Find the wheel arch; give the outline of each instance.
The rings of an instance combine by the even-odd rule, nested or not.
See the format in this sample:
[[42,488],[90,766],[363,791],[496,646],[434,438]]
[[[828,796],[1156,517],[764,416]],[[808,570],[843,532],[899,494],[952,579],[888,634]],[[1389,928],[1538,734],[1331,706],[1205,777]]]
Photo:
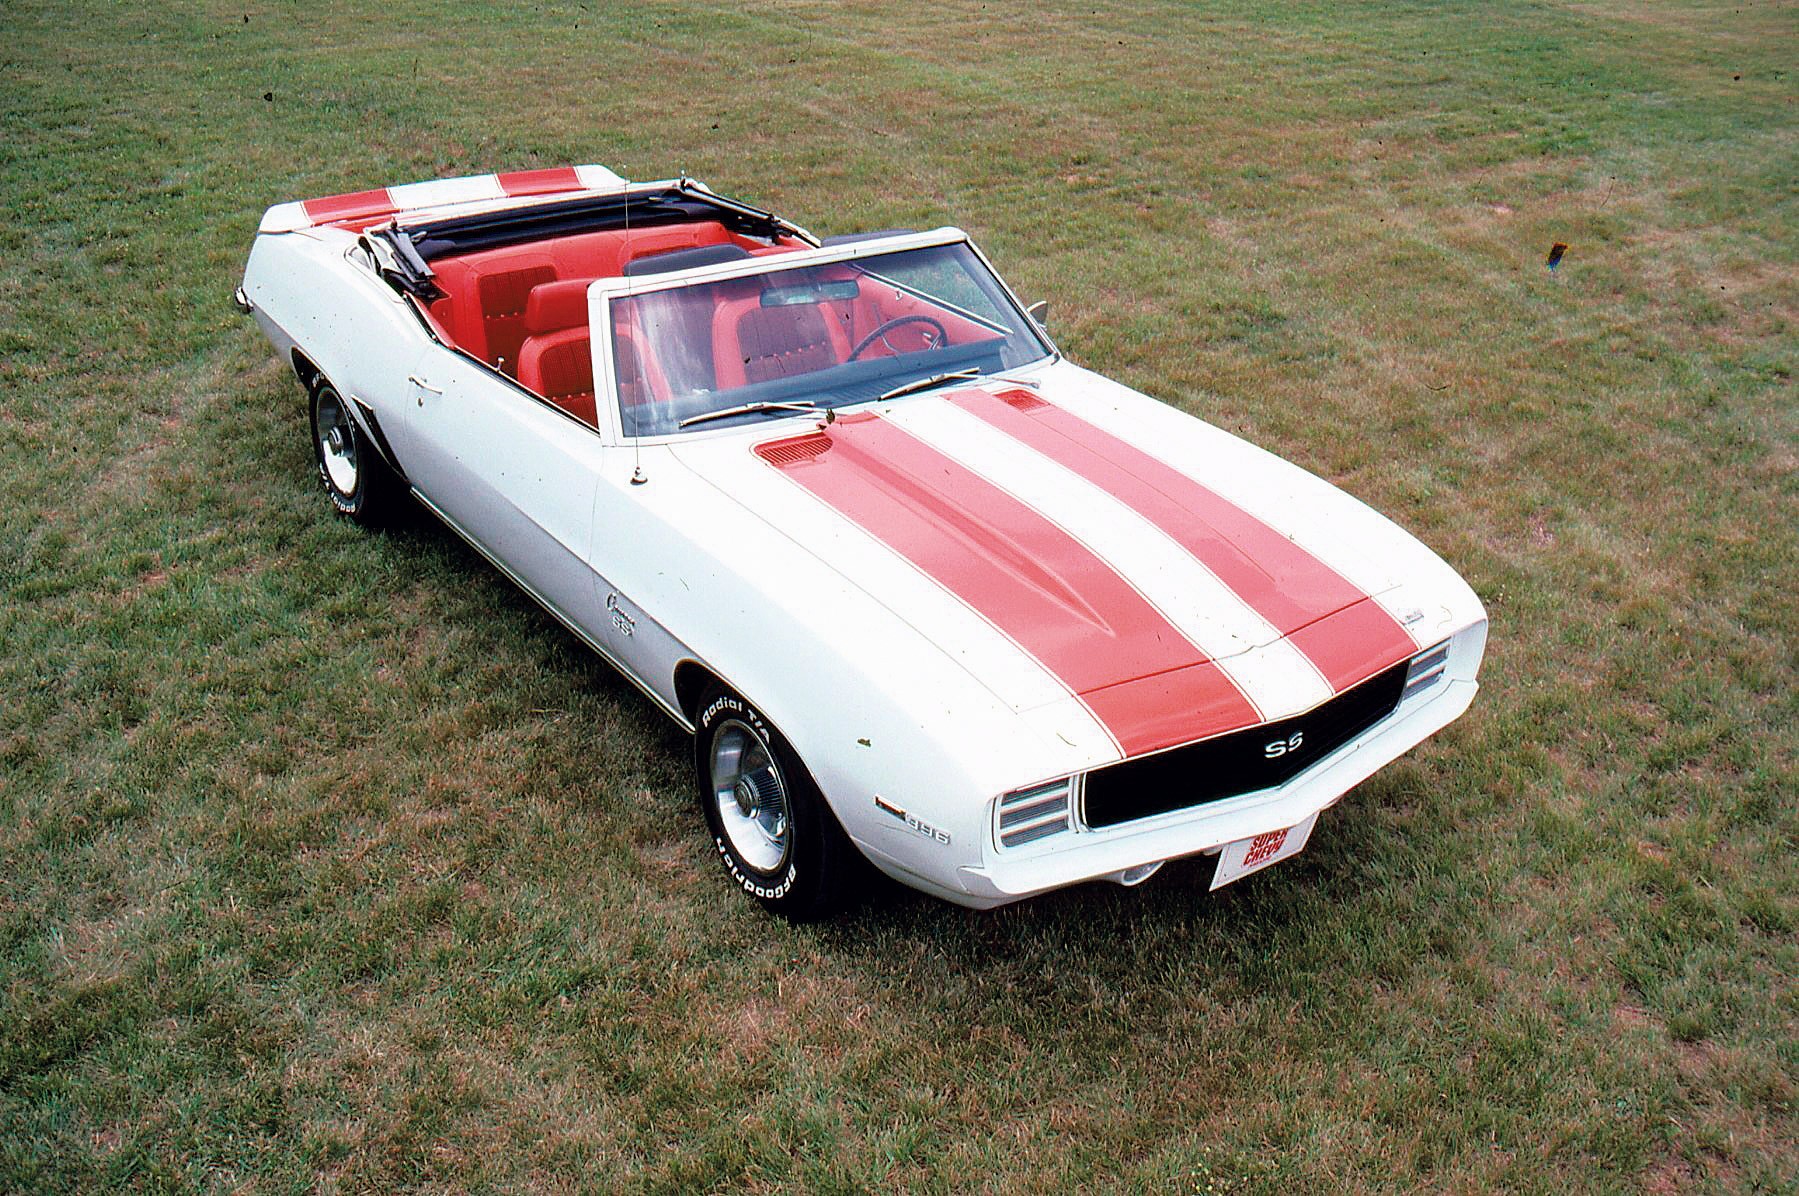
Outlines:
[[677,707],[686,719],[690,727],[698,729],[698,707],[702,696],[709,684],[716,683],[738,692],[733,685],[714,670],[694,659],[682,659],[676,666],[672,677]]
[[[713,835],[728,872],[741,886],[765,901],[783,897],[802,848],[797,839],[792,853],[776,866],[789,869],[779,891],[762,893],[739,869],[738,861],[751,870],[760,867],[743,855],[743,845],[719,825],[715,794],[708,784],[708,755],[712,748],[701,722],[702,698],[716,688],[735,696],[753,712],[753,716],[720,715],[720,720],[765,725],[784,746],[785,761],[780,749],[771,745],[771,754],[785,772],[790,764],[796,775],[785,777],[791,800],[814,803],[816,825],[812,861],[805,874],[826,877],[823,888],[817,888],[809,902],[798,909],[768,905],[770,909],[803,922],[838,912],[847,901],[854,900],[875,866],[860,841],[850,834],[844,817],[804,751],[756,699],[698,660],[686,657],[676,666],[675,682],[679,704],[694,725],[693,756],[694,773],[709,834]],[[725,705],[723,698],[706,710]]]
[[290,363],[303,389],[309,394],[320,380],[327,378],[323,371],[311,361],[301,349],[296,347],[291,350]]
[[399,480],[405,483],[407,476],[383,430],[372,406],[364,399],[341,388],[297,346],[290,351],[290,363],[303,389],[309,397],[321,383],[329,384],[342,396],[353,418],[370,438],[378,455]]
[[817,771],[799,744],[776,715],[772,715],[758,699],[709,666],[693,658],[685,658],[677,664],[673,679],[678,706],[698,740],[701,698],[713,683],[728,690],[753,706],[784,738],[833,818],[843,827],[844,821],[826,787],[820,782]]
[[[709,686],[716,684],[755,706],[764,718],[781,732],[811,773],[811,767],[800,750],[800,743],[784,724],[785,720],[779,715],[771,713],[767,703],[711,666],[693,657],[686,657],[676,665],[673,680],[677,707],[693,731],[698,731],[701,700]],[[782,714],[793,714],[783,709]]]

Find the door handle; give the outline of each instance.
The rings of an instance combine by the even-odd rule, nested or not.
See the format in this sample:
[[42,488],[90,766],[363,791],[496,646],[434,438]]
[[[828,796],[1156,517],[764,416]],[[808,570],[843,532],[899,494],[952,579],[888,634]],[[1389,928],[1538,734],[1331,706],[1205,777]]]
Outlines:
[[[416,374],[408,375],[408,381],[422,391],[427,391],[440,396],[444,393],[442,389],[434,386],[427,382]],[[423,406],[423,393],[417,395],[417,402],[419,406]]]

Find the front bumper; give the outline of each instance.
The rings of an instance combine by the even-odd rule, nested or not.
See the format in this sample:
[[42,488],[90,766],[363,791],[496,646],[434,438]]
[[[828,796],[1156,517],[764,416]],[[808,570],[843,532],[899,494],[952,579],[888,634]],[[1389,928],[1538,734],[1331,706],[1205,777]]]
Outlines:
[[979,861],[956,866],[952,876],[922,876],[905,862],[878,851],[870,853],[880,867],[904,881],[956,904],[985,910],[1055,889],[1099,879],[1115,879],[1129,871],[1171,859],[1214,852],[1226,844],[1294,825],[1338,802],[1346,792],[1466,712],[1479,687],[1475,678],[1485,645],[1484,623],[1454,636],[1445,681],[1403,701],[1393,714],[1281,786],[1110,827],[1076,829],[1028,850],[1001,850],[989,843]]

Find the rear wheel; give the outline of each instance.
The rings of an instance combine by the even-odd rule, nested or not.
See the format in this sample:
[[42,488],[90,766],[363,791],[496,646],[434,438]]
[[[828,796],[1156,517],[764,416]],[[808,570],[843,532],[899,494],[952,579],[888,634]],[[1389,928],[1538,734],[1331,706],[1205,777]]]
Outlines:
[[702,696],[695,746],[696,777],[704,814],[718,854],[735,883],[771,911],[794,921],[812,921],[842,909],[865,870],[863,862],[791,746],[751,704],[729,689],[715,684]]
[[328,380],[319,379],[309,393],[310,422],[317,473],[326,492],[338,512],[364,525],[380,524],[391,517],[399,503],[403,487],[353,417],[348,403]]

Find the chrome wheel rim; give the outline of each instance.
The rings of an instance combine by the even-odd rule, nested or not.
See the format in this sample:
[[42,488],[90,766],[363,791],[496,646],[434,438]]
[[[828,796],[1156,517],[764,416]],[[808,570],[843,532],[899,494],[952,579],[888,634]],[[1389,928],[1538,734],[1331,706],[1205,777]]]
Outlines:
[[785,862],[791,846],[791,818],[785,782],[763,739],[747,723],[729,718],[713,733],[710,766],[711,785],[719,820],[728,841],[743,863],[761,873],[772,874]]
[[358,475],[357,449],[355,431],[347,411],[335,393],[327,392],[318,399],[316,435],[322,468],[333,488],[346,497],[355,494]]

